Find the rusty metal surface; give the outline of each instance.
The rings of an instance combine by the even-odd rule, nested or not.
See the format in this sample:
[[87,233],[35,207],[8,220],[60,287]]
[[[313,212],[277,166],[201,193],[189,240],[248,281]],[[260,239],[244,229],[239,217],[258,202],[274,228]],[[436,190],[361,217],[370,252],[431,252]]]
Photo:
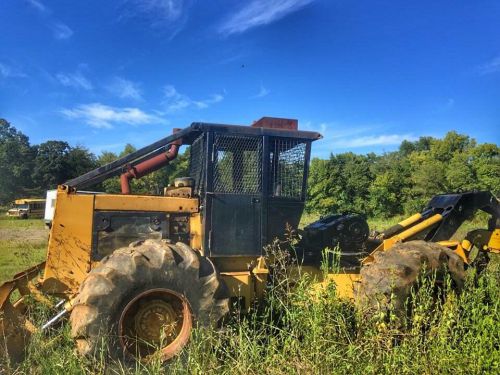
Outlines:
[[148,290],[138,295],[124,307],[118,323],[119,339],[124,352],[134,358],[139,353],[139,358],[146,362],[159,350],[163,361],[167,361],[179,353],[187,343],[190,337],[193,324],[192,312],[188,301],[184,295],[169,289],[161,288]]
[[250,126],[255,127],[273,129],[297,130],[298,130],[298,119],[273,118],[275,117],[263,117],[255,122]]
[[137,179],[142,177],[157,170],[162,167],[167,165],[171,161],[177,157],[180,146],[182,144],[181,140],[177,140],[173,143],[172,143],[168,151],[152,157],[143,161],[139,164],[127,167],[127,171],[122,174],[120,178],[122,194],[130,194],[130,181],[133,177]]
[[[0,287],[0,357],[4,358],[8,356],[11,361],[18,362],[23,359],[25,350],[32,334],[36,330],[34,326],[25,315],[26,310],[23,302],[24,296],[30,289],[28,286],[31,282],[41,271],[45,267],[45,262],[43,262],[23,272],[16,274],[13,279],[4,283]],[[10,300],[14,291],[19,291],[21,297],[14,303]]]

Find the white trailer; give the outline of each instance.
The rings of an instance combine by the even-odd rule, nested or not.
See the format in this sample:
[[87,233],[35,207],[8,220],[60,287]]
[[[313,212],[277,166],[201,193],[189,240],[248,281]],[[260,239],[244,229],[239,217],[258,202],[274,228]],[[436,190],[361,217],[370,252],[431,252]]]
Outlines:
[[45,208],[44,221],[46,226],[50,228],[53,219],[54,213],[57,194],[57,190],[53,189],[55,190],[48,190],[46,193],[46,201]]

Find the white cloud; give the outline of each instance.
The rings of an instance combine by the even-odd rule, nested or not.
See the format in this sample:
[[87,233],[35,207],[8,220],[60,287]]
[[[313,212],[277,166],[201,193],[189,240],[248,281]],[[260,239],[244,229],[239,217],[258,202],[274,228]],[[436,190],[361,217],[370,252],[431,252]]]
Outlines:
[[80,72],[78,71],[74,73],[58,73],[56,76],[57,79],[63,86],[77,88],[75,89],[93,90],[93,84]]
[[140,89],[140,85],[139,84],[123,78],[119,77],[115,77],[112,81],[107,87],[108,91],[114,95],[120,98],[127,99],[142,100],[142,93]]
[[343,123],[335,122],[324,122],[319,124],[320,131],[325,137],[325,138],[329,137],[333,139],[351,138],[355,136],[360,136],[364,134],[371,133],[384,128],[385,126],[380,124],[362,125],[347,125]]
[[133,125],[139,125],[155,123],[165,123],[164,119],[153,114],[145,112],[138,108],[126,107],[120,108],[108,106],[100,103],[93,103],[89,104],[83,104],[71,109],[64,109],[60,111],[65,117],[72,119],[78,119],[82,120],[89,125],[96,128],[112,128],[113,124],[122,123]]
[[169,39],[172,39],[178,32],[182,30],[188,18],[188,11],[193,1],[191,0],[125,0],[127,5],[120,16],[121,19],[130,19],[128,18],[144,19],[151,27],[169,34]]
[[383,135],[378,135],[358,137],[347,139],[339,140],[338,142],[334,142],[338,148],[355,148],[373,146],[380,146],[399,145],[404,140],[408,140],[412,141],[416,139],[415,137],[410,134],[381,134]]
[[489,74],[496,73],[500,72],[500,56],[497,56],[488,62],[477,67],[477,70],[480,75],[484,75]]
[[165,22],[173,22],[177,20],[182,16],[184,7],[186,5],[186,1],[182,0],[134,0],[133,2],[137,10],[145,14],[152,16]]
[[193,100],[188,95],[182,94],[177,91],[173,85],[168,85],[164,87],[164,97],[165,95],[164,103],[166,106],[168,112],[174,112],[190,107],[194,107],[200,109],[204,109],[209,107],[210,105],[221,102],[225,97],[221,94],[212,94],[209,98],[202,100]]
[[46,6],[40,1],[36,0],[28,0],[28,3],[34,8],[43,13],[48,11]]
[[315,152],[326,153],[343,151],[359,148],[366,148],[371,147],[375,148],[383,146],[399,146],[403,140],[413,141],[417,139],[413,134],[409,133],[402,134],[394,132],[386,132],[389,127],[393,127],[386,124],[358,125],[348,125],[336,122],[324,122],[314,126],[310,126],[311,130],[319,131],[324,137],[315,148]]
[[219,32],[226,35],[245,32],[246,30],[271,23],[280,19],[300,9],[314,1],[315,0],[253,0],[249,2],[244,2],[244,6],[240,10],[235,13],[230,15],[228,19],[219,27]]
[[264,87],[262,83],[261,83],[259,91],[256,95],[253,96],[253,98],[261,98],[266,96],[271,92],[265,87]]
[[45,5],[39,0],[27,0],[28,4],[38,11],[46,26],[51,29],[54,37],[59,40],[65,40],[70,38],[74,33],[72,29],[67,25],[61,22],[53,16],[51,9]]
[[54,37],[59,40],[63,40],[68,39],[73,35],[73,33],[72,29],[68,26],[60,22],[56,22],[51,25],[51,28],[53,32]]
[[23,78],[27,77],[27,75],[18,69],[8,65],[1,63],[0,64],[0,77],[7,78]]

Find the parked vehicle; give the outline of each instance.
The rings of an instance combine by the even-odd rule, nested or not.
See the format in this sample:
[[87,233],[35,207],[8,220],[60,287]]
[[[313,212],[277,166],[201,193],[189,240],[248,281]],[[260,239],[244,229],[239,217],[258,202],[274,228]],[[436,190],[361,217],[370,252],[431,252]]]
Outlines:
[[33,218],[39,218],[43,217],[45,210],[45,199],[22,198],[15,200],[12,208],[7,211],[6,215],[12,217],[18,217],[22,219]]
[[44,214],[44,219],[45,225],[49,228],[50,228],[52,224],[52,220],[54,215],[55,205],[57,194],[57,190],[55,189],[53,190],[48,190],[46,193],[46,202]]

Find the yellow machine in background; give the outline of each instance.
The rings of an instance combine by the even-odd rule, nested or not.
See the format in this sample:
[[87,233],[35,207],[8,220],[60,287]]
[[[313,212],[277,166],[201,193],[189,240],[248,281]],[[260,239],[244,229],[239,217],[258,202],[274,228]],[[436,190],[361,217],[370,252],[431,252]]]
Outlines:
[[[45,262],[17,275],[0,287],[0,352],[12,359],[20,359],[31,334],[37,330],[45,330],[70,315],[71,332],[79,353],[89,356],[96,354],[103,343],[110,357],[124,361],[145,360],[159,353],[165,362],[179,353],[189,339],[193,326],[215,326],[232,306],[247,308],[263,296],[270,275],[263,248],[290,228],[296,230],[304,208],[311,144],[322,136],[317,133],[297,130],[297,120],[264,118],[249,126],[196,123],[162,140],[59,186]],[[335,281],[339,295],[369,304],[381,293],[386,293],[390,283],[382,269],[406,267],[399,282],[408,285],[416,281],[425,257],[433,269],[447,268],[458,284],[463,276],[464,265],[471,264],[474,248],[486,253],[499,251],[499,202],[490,192],[470,192],[435,196],[422,212],[375,236],[370,237],[366,220],[358,214],[330,215],[300,230],[301,240],[290,249],[295,259],[289,274],[311,273],[317,283]],[[163,166],[176,157],[181,145],[190,145],[189,176],[178,179],[159,196],[133,195],[129,180],[141,177]],[[488,228],[472,231],[462,242],[447,242],[464,220],[469,219],[478,209],[491,215]],[[54,316],[40,327],[28,320],[27,296],[54,309]],[[321,270],[322,251],[326,247],[340,247],[340,272],[325,275]],[[122,194],[87,193],[81,190],[120,174]]]

